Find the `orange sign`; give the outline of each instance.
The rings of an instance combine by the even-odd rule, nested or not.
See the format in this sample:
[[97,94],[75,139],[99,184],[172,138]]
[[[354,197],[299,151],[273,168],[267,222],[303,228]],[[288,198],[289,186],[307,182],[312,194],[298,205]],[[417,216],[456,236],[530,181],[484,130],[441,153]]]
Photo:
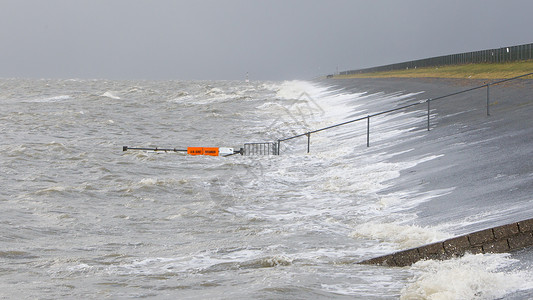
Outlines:
[[188,147],[187,149],[187,153],[191,155],[204,155],[204,148],[200,147]]
[[219,156],[219,148],[209,148],[205,147],[207,148],[203,148],[204,152],[203,154],[205,155],[214,156]]
[[215,156],[219,156],[219,148],[211,147],[188,147],[187,149],[187,153],[190,155],[202,155]]

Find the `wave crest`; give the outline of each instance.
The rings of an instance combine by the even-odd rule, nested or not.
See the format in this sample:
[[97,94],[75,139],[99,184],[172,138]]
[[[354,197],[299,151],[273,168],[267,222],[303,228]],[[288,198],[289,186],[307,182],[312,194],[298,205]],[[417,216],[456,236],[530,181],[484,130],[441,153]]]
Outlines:
[[514,264],[516,260],[509,258],[510,254],[494,254],[486,255],[480,254],[474,255],[468,254],[463,257],[444,261],[438,261],[430,260],[417,262],[412,267],[418,274],[413,278],[411,283],[402,289],[400,299],[493,299],[500,298],[513,291],[529,289],[532,283],[532,276],[526,271],[518,271],[506,272],[501,269]]

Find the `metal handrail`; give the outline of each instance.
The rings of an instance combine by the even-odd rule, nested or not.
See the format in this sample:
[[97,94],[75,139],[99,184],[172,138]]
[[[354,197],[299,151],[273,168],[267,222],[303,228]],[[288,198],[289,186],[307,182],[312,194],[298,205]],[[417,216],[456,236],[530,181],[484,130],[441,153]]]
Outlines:
[[289,137],[280,139],[277,140],[277,154],[280,155],[280,146],[281,142],[304,136],[308,137],[307,153],[310,153],[310,138],[311,134],[356,122],[367,119],[367,147],[370,147],[370,118],[381,115],[426,103],[428,108],[427,121],[427,130],[430,131],[430,102],[442,99],[464,93],[487,87],[487,102],[486,106],[487,110],[487,116],[490,116],[489,105],[489,89],[490,85],[495,85],[525,77],[533,75],[533,72],[530,73],[510,78],[496,81],[471,88],[433,98],[430,98],[396,108],[383,111],[355,119],[332,125]]

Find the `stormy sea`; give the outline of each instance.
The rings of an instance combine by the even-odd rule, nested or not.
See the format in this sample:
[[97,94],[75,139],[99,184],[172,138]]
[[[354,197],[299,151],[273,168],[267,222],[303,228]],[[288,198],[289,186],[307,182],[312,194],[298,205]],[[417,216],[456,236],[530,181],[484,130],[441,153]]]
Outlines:
[[458,97],[429,108],[423,105],[384,114],[367,121],[356,122],[281,142],[278,154],[211,156],[175,152],[123,150],[123,146],[153,148],[221,147],[242,148],[245,143],[272,142],[465,88],[469,83],[451,81],[375,80],[243,81],[148,81],[0,79],[0,208],[0,299],[129,299],[133,298],[186,299],[520,299],[533,297],[533,254],[529,249],[509,254],[470,254],[444,261],[425,260],[404,268],[356,264],[363,260],[482,229],[530,218],[533,212],[532,120],[531,80],[494,89],[491,117],[485,115],[483,91]]

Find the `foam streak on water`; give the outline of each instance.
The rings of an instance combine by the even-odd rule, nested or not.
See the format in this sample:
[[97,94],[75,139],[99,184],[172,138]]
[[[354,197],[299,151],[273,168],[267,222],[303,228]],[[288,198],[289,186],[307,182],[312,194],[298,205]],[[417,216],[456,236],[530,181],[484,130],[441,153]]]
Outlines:
[[[406,161],[393,161],[394,153],[379,152],[379,146],[423,136],[424,113],[400,112],[371,121],[377,130],[372,134],[373,152],[366,152],[366,123],[356,124],[312,135],[310,154],[306,154],[306,137],[282,143],[282,156],[258,157],[233,156],[228,158],[191,156],[173,153],[122,152],[122,146],[181,148],[189,146],[216,146],[241,147],[243,143],[275,140],[372,113],[412,98],[417,94],[373,94],[335,89],[310,82],[178,82],[79,80],[34,80],[4,79],[0,82],[0,127],[2,134],[0,161],[2,168],[0,199],[2,214],[0,221],[0,295],[9,298],[114,298],[156,297],[165,299],[210,298],[294,299],[359,297],[366,299],[424,298],[430,295],[445,295],[443,299],[458,299],[472,294],[482,299],[501,296],[532,286],[521,280],[527,270],[509,270],[515,281],[510,284],[500,270],[515,262],[506,256],[471,256],[450,262],[421,262],[411,268],[379,268],[353,264],[370,257],[448,237],[445,226],[438,228],[416,226],[416,215],[407,210],[433,198],[450,192],[454,188],[425,192],[415,189],[387,194],[383,192],[404,170],[439,157],[429,154]],[[453,289],[446,283],[451,271],[466,267],[479,281]],[[481,270],[487,264],[499,266]],[[497,281],[499,285],[490,285],[487,281]]]

